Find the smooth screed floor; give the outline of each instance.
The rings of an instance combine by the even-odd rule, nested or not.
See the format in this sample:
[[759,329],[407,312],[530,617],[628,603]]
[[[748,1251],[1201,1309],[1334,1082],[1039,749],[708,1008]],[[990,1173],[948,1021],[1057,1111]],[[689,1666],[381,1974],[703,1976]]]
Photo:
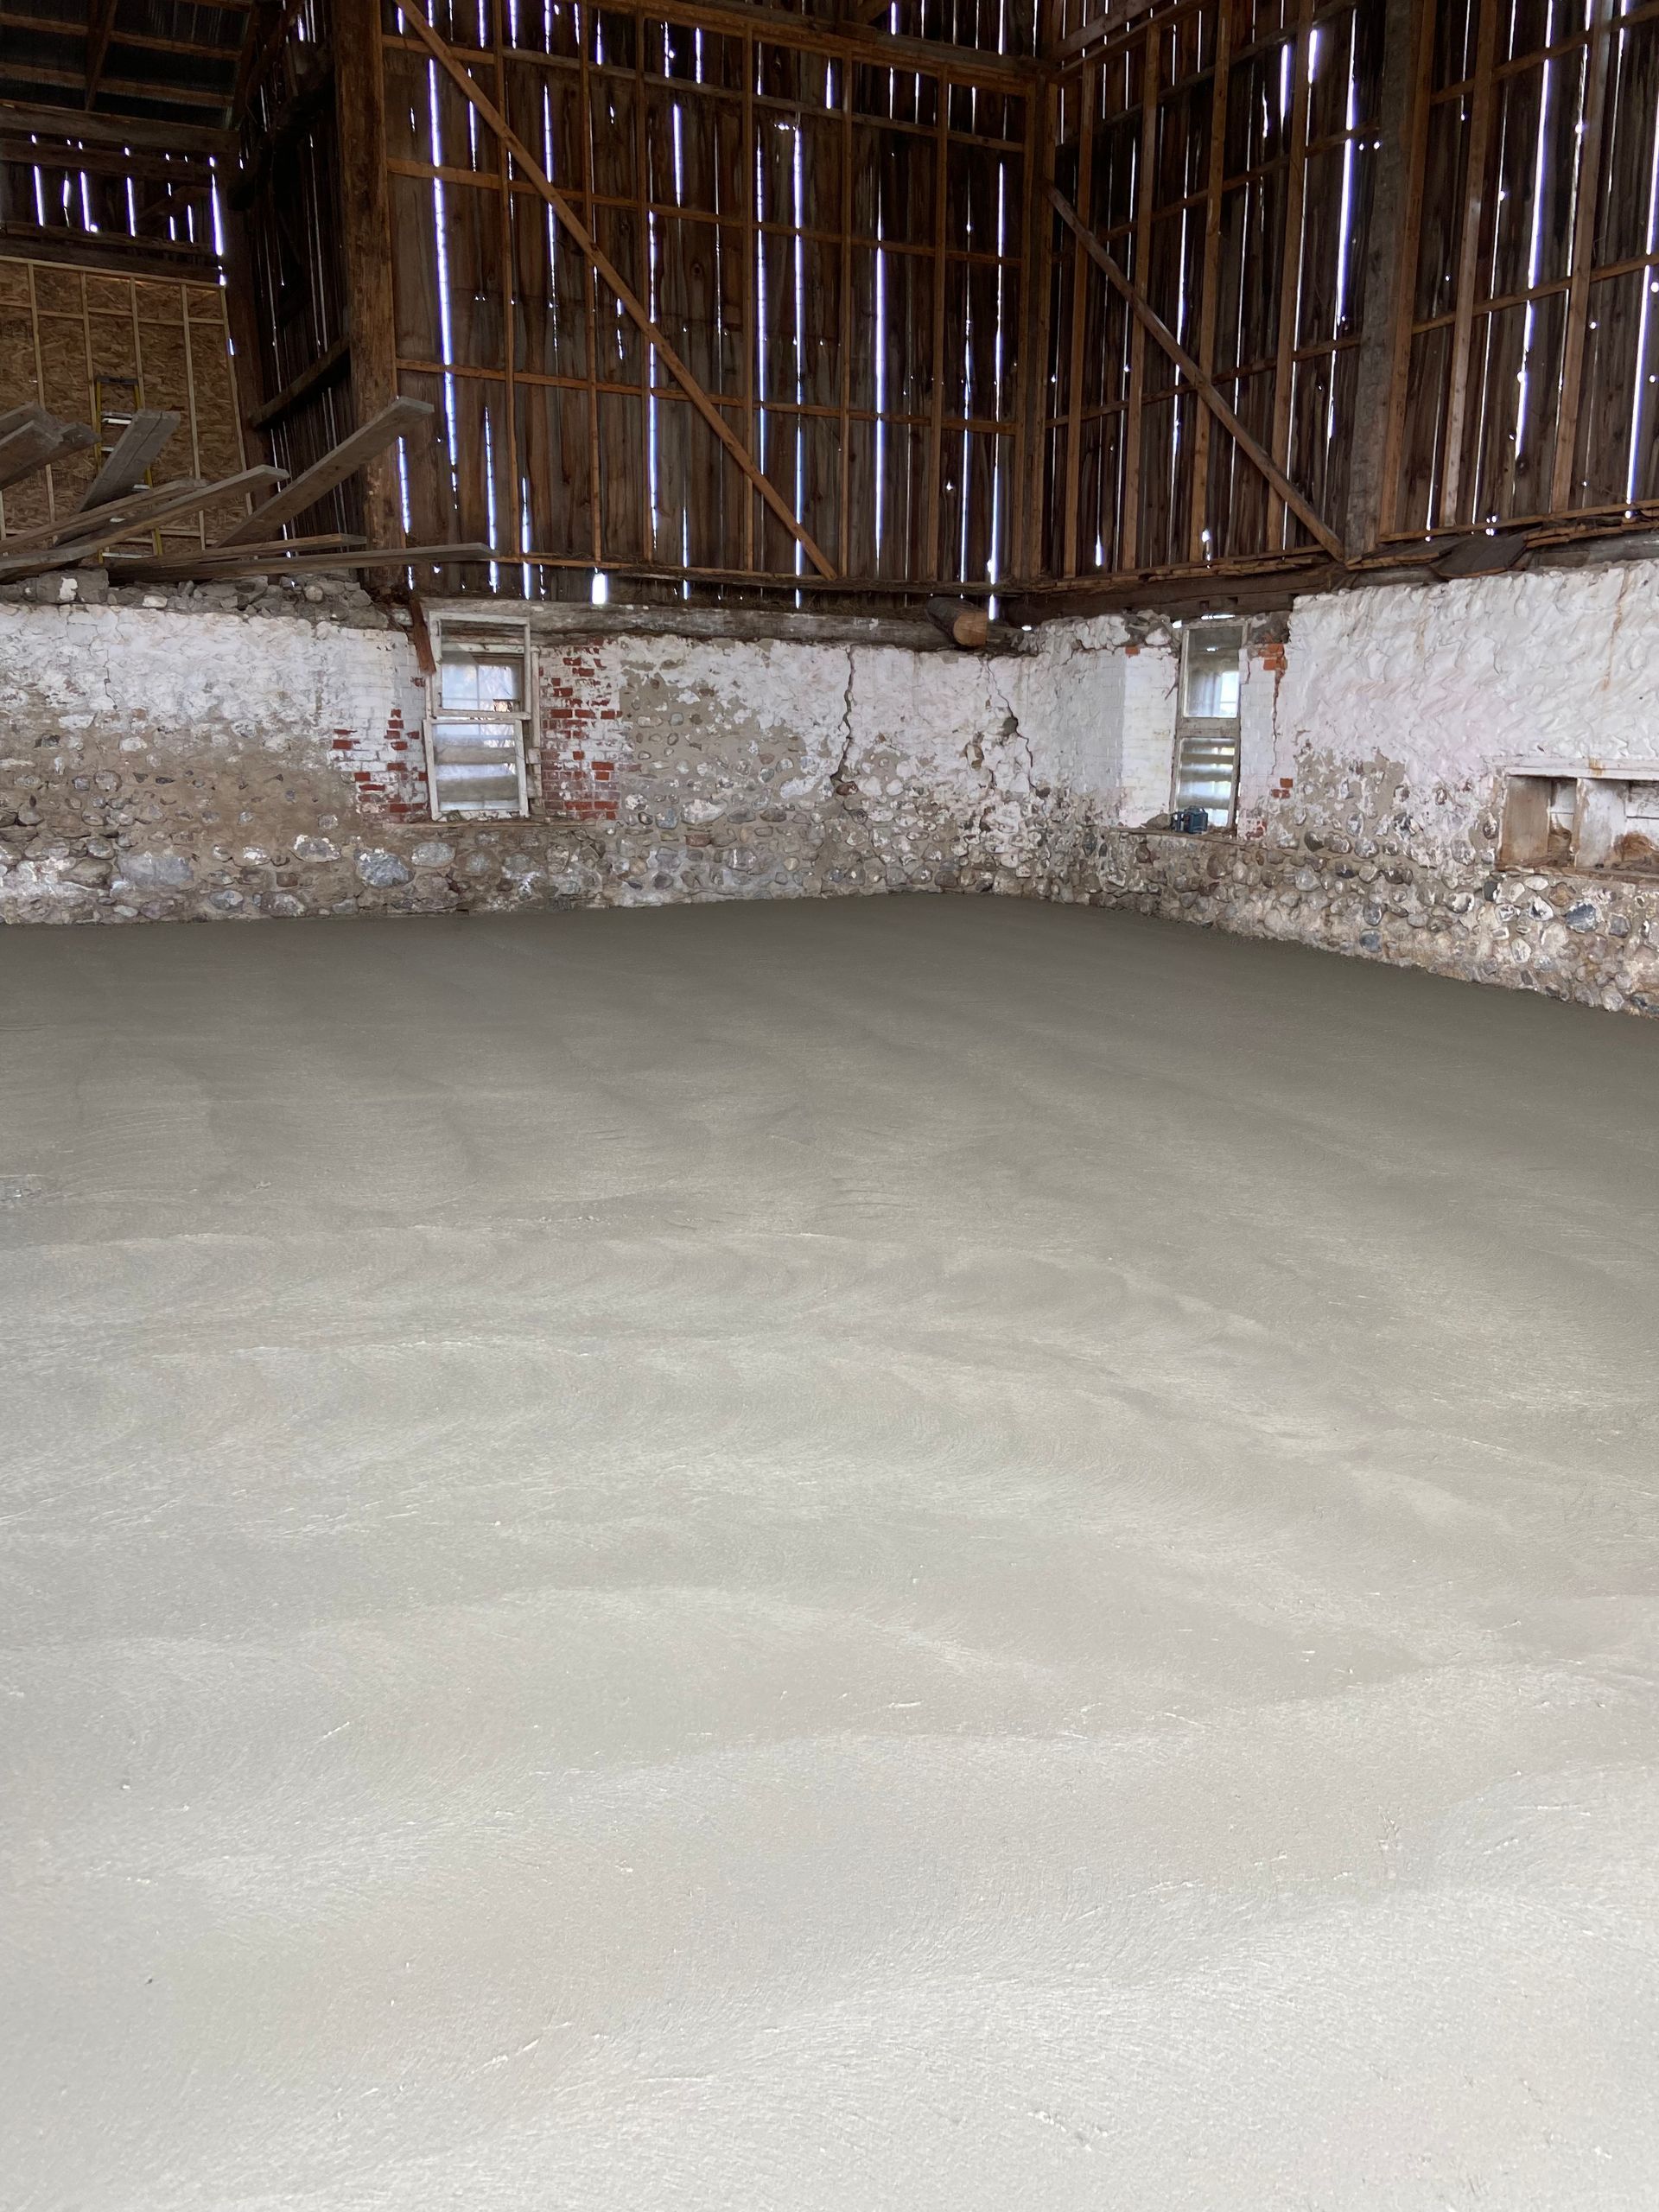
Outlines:
[[8,1903],[0,1915],[0,2202],[17,2212],[1579,2212],[1659,2203],[1658,1025],[1079,908],[903,899],[496,918],[5,932],[0,938],[0,1707]]

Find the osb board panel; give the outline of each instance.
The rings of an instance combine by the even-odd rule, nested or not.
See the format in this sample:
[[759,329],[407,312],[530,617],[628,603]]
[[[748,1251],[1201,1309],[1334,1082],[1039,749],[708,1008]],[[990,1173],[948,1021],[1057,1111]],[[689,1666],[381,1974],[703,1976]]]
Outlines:
[[[41,403],[62,417],[101,427],[102,417],[138,406],[176,410],[181,425],[150,473],[154,481],[194,474],[212,480],[234,474],[245,465],[222,289],[213,283],[127,277],[0,256],[0,405]],[[0,518],[14,530],[74,508],[100,464],[101,452],[89,449],[0,493]],[[184,550],[201,544],[247,512],[245,500],[223,505],[163,533],[162,545]]]

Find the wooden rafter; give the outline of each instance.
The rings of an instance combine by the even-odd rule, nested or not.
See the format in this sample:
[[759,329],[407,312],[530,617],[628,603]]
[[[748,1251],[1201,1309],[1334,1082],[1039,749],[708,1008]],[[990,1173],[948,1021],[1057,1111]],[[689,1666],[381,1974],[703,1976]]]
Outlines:
[[553,184],[529,149],[452,48],[412,7],[399,9],[404,21],[497,137],[611,290],[696,409],[756,491],[823,577],[833,580],[837,571],[766,474],[760,468],[696,378],[559,188]]
[[[236,152],[236,137],[228,130],[190,124],[79,112],[71,109],[0,98],[0,126],[49,141],[82,141],[106,146],[144,148],[166,153],[227,156]],[[171,98],[170,92],[150,86],[146,96],[161,101]]]
[[1050,188],[1050,200],[1065,223],[1080,240],[1085,251],[1127,302],[1144,331],[1168,354],[1205,404],[1262,474],[1279,497],[1300,518],[1333,559],[1346,564],[1348,556],[1340,540],[1235,414],[1197,360],[1188,353],[1097,238],[1084,226],[1072,206],[1057,188]]

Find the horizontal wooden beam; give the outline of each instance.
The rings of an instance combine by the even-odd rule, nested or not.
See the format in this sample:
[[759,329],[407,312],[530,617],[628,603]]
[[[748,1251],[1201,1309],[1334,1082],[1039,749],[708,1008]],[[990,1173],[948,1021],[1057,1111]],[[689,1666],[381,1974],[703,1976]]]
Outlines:
[[[237,137],[232,130],[181,122],[160,121],[151,118],[122,118],[48,105],[0,98],[0,125],[42,137],[102,144],[228,157],[237,151]],[[166,95],[157,92],[147,95],[162,99]]]
[[0,158],[16,163],[139,181],[168,183],[189,190],[206,191],[212,185],[213,172],[206,158],[192,155],[175,156],[170,160],[152,150],[96,144],[45,144],[17,128],[0,124]]
[[181,243],[132,238],[112,232],[91,233],[0,222],[0,252],[48,264],[97,270],[126,276],[142,276],[173,282],[216,283],[219,264],[210,250]]
[[[203,92],[191,86],[157,84],[105,75],[96,88],[99,95],[149,100],[159,105],[176,105],[222,110],[228,105],[228,93]],[[87,81],[85,70],[65,69],[41,62],[19,60],[12,63],[9,73],[21,82],[66,88],[85,97]],[[66,111],[68,129],[73,130],[78,118],[87,111],[79,108]]]
[[1033,60],[887,32],[861,22],[816,18],[741,0],[625,0],[611,12],[632,15],[645,22],[667,22],[740,37],[749,35],[769,44],[888,67],[906,74],[925,73],[1022,93],[1046,80],[1045,65]]
[[124,581],[232,581],[239,575],[307,574],[366,568],[397,569],[410,566],[480,565],[509,562],[511,558],[482,543],[467,543],[302,554],[291,556],[266,554],[250,547],[240,562],[214,562],[211,551],[201,557],[140,558],[121,563],[119,571]]
[[794,538],[821,575],[833,579],[836,570],[765,472],[760,468],[637,295],[584,225],[569,200],[549,179],[530,150],[455,54],[415,9],[404,4],[399,10],[402,18],[454,82],[542,196],[645,337],[706,423],[772,513]]
[[[165,37],[124,29],[114,29],[111,42],[115,46],[235,61],[240,45],[227,47],[222,43]],[[85,46],[87,33],[85,22],[36,16],[14,9],[0,8],[0,30],[16,30],[59,37],[74,45]]]
[[1057,188],[1049,188],[1052,204],[1089,255],[1129,306],[1137,321],[1174,363],[1205,405],[1333,560],[1346,565],[1348,557],[1342,542],[1236,415],[1198,361],[1189,354],[1098,239],[1082,222],[1075,208]]

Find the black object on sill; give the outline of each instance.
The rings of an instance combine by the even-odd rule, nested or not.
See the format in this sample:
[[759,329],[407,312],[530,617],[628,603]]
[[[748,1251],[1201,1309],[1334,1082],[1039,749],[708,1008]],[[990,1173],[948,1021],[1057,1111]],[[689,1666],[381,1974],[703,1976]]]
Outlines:
[[1172,830],[1188,835],[1198,835],[1207,832],[1211,824],[1209,812],[1202,807],[1190,807],[1171,812],[1170,827]]

